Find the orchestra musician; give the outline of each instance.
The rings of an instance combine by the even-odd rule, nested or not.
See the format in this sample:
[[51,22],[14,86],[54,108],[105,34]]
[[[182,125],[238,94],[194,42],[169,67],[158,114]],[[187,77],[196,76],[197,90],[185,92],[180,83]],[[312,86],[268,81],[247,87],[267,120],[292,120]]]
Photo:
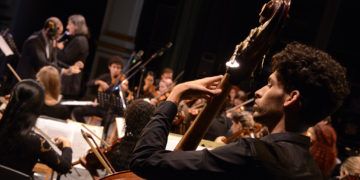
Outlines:
[[268,134],[268,132],[267,128],[259,123],[256,123],[253,118],[251,112],[245,111],[240,112],[234,111],[231,114],[232,124],[229,132],[227,136],[220,136],[215,139],[215,142],[229,144],[227,143],[235,142],[237,139],[242,138],[260,138]]
[[[67,24],[65,33],[62,37],[66,36],[67,37],[64,41],[56,43],[59,50],[57,54],[57,58],[62,62],[66,64],[78,64],[82,68],[83,68],[89,53],[89,42],[88,44],[89,32],[88,27],[84,16],[79,14],[76,14],[69,16]],[[64,74],[61,78],[63,96],[67,99],[77,99],[80,93],[81,85],[82,73],[77,74],[69,75]]]
[[[144,127],[150,120],[155,110],[155,107],[149,103],[141,99],[137,99],[132,102],[127,108],[125,114],[125,124],[126,122],[125,136],[118,140],[110,147],[104,150],[105,154],[112,166],[117,172],[129,169],[129,159],[132,151],[139,137],[141,132]],[[82,159],[82,164],[90,173],[93,177],[98,177],[99,175],[96,169],[102,169],[104,168],[94,154],[87,154],[85,158]]]
[[160,75],[160,79],[156,79],[155,84],[157,85],[157,89],[159,88],[160,82],[161,81],[167,79],[171,79],[169,80],[173,81],[173,69],[172,69],[168,67],[167,67],[163,69]]
[[[88,86],[91,87],[96,87],[98,92],[104,92],[109,89],[113,85],[119,83],[119,82],[124,80],[125,78],[124,74],[122,72],[123,63],[122,62],[122,58],[118,56],[112,56],[109,60],[108,64],[108,68],[109,72],[101,75],[97,78],[88,82]],[[82,107],[77,107],[73,109],[72,114],[75,120],[81,122],[85,123],[85,119],[84,118],[88,116],[97,116],[101,118],[105,117],[107,112],[106,108],[98,106],[86,106]],[[96,98],[95,101],[97,101]]]
[[41,110],[41,115],[45,115],[47,116],[65,120],[70,118],[70,111],[68,107],[64,105],[61,105],[60,102],[62,98],[61,92],[61,88],[60,75],[57,69],[52,66],[45,66],[40,69],[40,70],[36,75],[37,81],[43,85],[44,86],[45,94],[45,100],[43,108]]
[[21,57],[17,65],[16,70],[20,77],[24,79],[27,78],[35,79],[36,73],[44,66],[49,65],[53,66],[57,68],[61,74],[65,74],[69,75],[73,74],[77,74],[81,72],[81,65],[76,63],[74,64],[66,64],[59,61],[56,55],[58,50],[56,47],[56,40],[60,35],[63,31],[63,26],[59,18],[55,17],[51,17],[46,20],[42,29],[34,33],[25,41],[23,45]]
[[148,71],[144,79],[144,84],[142,88],[140,90],[140,94],[139,98],[145,98],[149,99],[154,98],[157,94],[155,84],[154,85],[155,80],[154,73],[152,71]]
[[159,83],[159,86],[155,93],[155,97],[151,99],[150,98],[150,103],[154,105],[158,105],[160,102],[165,101],[168,96],[169,95],[173,85],[174,85],[172,79],[168,78],[164,78],[166,79],[162,79]]
[[216,86],[222,80],[223,76],[217,76],[181,83],[174,87],[166,101],[158,107],[154,116],[144,129],[138,142],[133,152],[133,156],[130,162],[130,169],[142,178],[151,179],[182,179],[186,178],[231,179],[237,178],[250,179],[322,179],[321,173],[309,151],[310,139],[303,134],[308,128],[332,113],[339,108],[349,91],[344,68],[329,55],[323,51],[295,42],[287,45],[283,50],[272,57],[272,73],[269,77],[267,84],[255,92],[255,100],[253,117],[257,122],[262,123],[268,127],[270,134],[260,139],[248,138],[240,138],[235,142],[210,150],[205,149],[200,151],[166,151],[165,146],[172,121],[177,112],[177,105],[181,98],[198,95],[202,95],[206,97],[220,94],[222,90]]
[[10,100],[0,121],[0,142],[1,146],[0,151],[0,164],[14,169],[31,176],[33,175],[32,169],[38,161],[47,165],[54,170],[61,174],[69,172],[71,168],[72,152],[70,141],[62,136],[55,139],[62,152],[61,155],[57,154],[46,139],[33,131],[33,129],[40,114],[40,111],[44,103],[44,89],[40,84],[33,80],[27,79],[16,84],[12,91]]

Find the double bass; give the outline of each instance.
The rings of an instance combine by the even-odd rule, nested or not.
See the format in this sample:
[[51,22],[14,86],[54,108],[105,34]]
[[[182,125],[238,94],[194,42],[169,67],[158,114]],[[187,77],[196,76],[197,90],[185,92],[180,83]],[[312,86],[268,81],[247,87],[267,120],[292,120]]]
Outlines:
[[[254,71],[256,67],[264,58],[266,54],[277,38],[282,28],[284,23],[288,16],[290,5],[290,0],[272,0],[264,5],[260,13],[260,25],[252,30],[246,39],[236,46],[234,53],[227,64],[229,68],[225,74],[219,86],[222,90],[222,92],[208,101],[204,109],[200,113],[177,145],[175,150],[195,150],[209,127],[214,118],[220,111],[219,107],[222,107],[231,88],[231,79],[235,78],[240,79],[247,79]],[[129,171],[125,173],[116,173],[102,178],[103,180],[118,179],[141,179]],[[235,66],[237,65],[236,59],[241,65],[240,69],[235,70],[229,67]]]
[[[265,58],[266,54],[270,48],[275,42],[281,30],[284,23],[288,16],[290,5],[290,0],[272,0],[264,5],[260,13],[260,26],[252,29],[246,39],[236,46],[235,50],[231,58],[226,64],[228,68],[219,86],[223,90],[219,95],[214,97],[207,102],[207,105],[197,117],[175,148],[175,150],[182,150],[186,151],[191,150],[195,150],[208,129],[215,116],[219,113],[220,109],[224,104],[231,87],[231,82],[234,78],[239,79],[248,79],[255,70],[259,63]],[[232,68],[235,67],[239,67],[238,63],[242,64],[240,68]]]

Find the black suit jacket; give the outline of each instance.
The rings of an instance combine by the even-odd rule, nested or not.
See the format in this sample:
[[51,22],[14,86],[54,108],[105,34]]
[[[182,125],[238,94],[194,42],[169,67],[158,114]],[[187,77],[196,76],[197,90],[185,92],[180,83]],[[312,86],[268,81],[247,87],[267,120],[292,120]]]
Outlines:
[[58,64],[56,57],[56,49],[49,46],[49,55],[47,58],[46,51],[46,45],[51,42],[49,42],[45,35],[42,31],[38,31],[31,35],[24,43],[22,51],[21,57],[17,65],[16,71],[22,79],[28,78],[35,79],[36,74],[42,67],[47,65],[51,65],[59,69],[60,70],[61,65]]

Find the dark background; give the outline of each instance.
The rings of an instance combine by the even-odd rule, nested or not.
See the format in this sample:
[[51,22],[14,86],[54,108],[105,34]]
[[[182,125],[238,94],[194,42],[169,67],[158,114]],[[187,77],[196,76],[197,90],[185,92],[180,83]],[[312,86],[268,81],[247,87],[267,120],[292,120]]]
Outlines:
[[[234,51],[234,46],[246,38],[251,28],[258,26],[258,15],[262,5],[268,1],[260,0],[249,0],[245,1],[233,0],[145,0],[138,27],[138,32],[135,40],[136,50],[145,50],[144,58],[148,57],[157,50],[164,46],[167,42],[173,42],[174,46],[161,57],[156,59],[149,64],[147,69],[155,71],[158,75],[162,67],[170,67],[174,69],[176,75],[182,71],[186,72],[181,79],[183,81],[205,76],[223,73],[225,68],[224,64]],[[358,153],[360,148],[360,134],[359,77],[359,48],[359,31],[357,23],[359,16],[355,5],[343,0],[293,0],[290,11],[290,18],[284,27],[282,35],[273,49],[275,51],[283,46],[288,42],[296,40],[319,48],[328,52],[347,68],[350,84],[353,91],[346,101],[343,107],[333,118],[333,123],[338,133],[340,156],[342,157]],[[66,0],[58,1],[36,0],[1,0],[0,5],[0,28],[10,27],[19,50],[22,44],[29,35],[41,28],[45,19],[51,16],[57,16],[66,24],[68,16],[75,13],[83,14],[87,20],[91,33],[90,46],[91,44],[90,55],[86,64],[84,81],[88,80],[106,7],[107,1]],[[248,91],[253,91],[247,82],[240,82],[240,87]],[[345,147],[350,147],[350,150],[344,151]]]

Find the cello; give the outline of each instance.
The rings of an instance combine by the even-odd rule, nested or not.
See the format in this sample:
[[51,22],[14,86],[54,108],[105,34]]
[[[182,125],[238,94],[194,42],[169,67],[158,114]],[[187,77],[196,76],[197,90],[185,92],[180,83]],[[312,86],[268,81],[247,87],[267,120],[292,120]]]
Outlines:
[[[290,6],[290,0],[272,0],[264,5],[260,13],[260,26],[256,28],[252,29],[250,33],[246,39],[236,46],[234,53],[227,65],[229,67],[218,87],[222,89],[220,94],[210,99],[204,109],[200,113],[177,145],[175,150],[195,150],[209,127],[212,120],[220,110],[219,107],[222,107],[230,90],[231,84],[231,80],[236,72],[236,78],[247,79],[253,73],[255,69],[264,57],[277,38],[285,20],[287,19]],[[106,177],[102,178],[103,180],[118,179],[136,179],[136,175],[132,174],[129,170],[128,172],[112,174]],[[230,67],[235,67],[237,64],[236,60],[240,61],[242,67],[246,67],[246,69],[240,68],[235,70]],[[125,177],[128,175],[134,175],[130,177]]]

